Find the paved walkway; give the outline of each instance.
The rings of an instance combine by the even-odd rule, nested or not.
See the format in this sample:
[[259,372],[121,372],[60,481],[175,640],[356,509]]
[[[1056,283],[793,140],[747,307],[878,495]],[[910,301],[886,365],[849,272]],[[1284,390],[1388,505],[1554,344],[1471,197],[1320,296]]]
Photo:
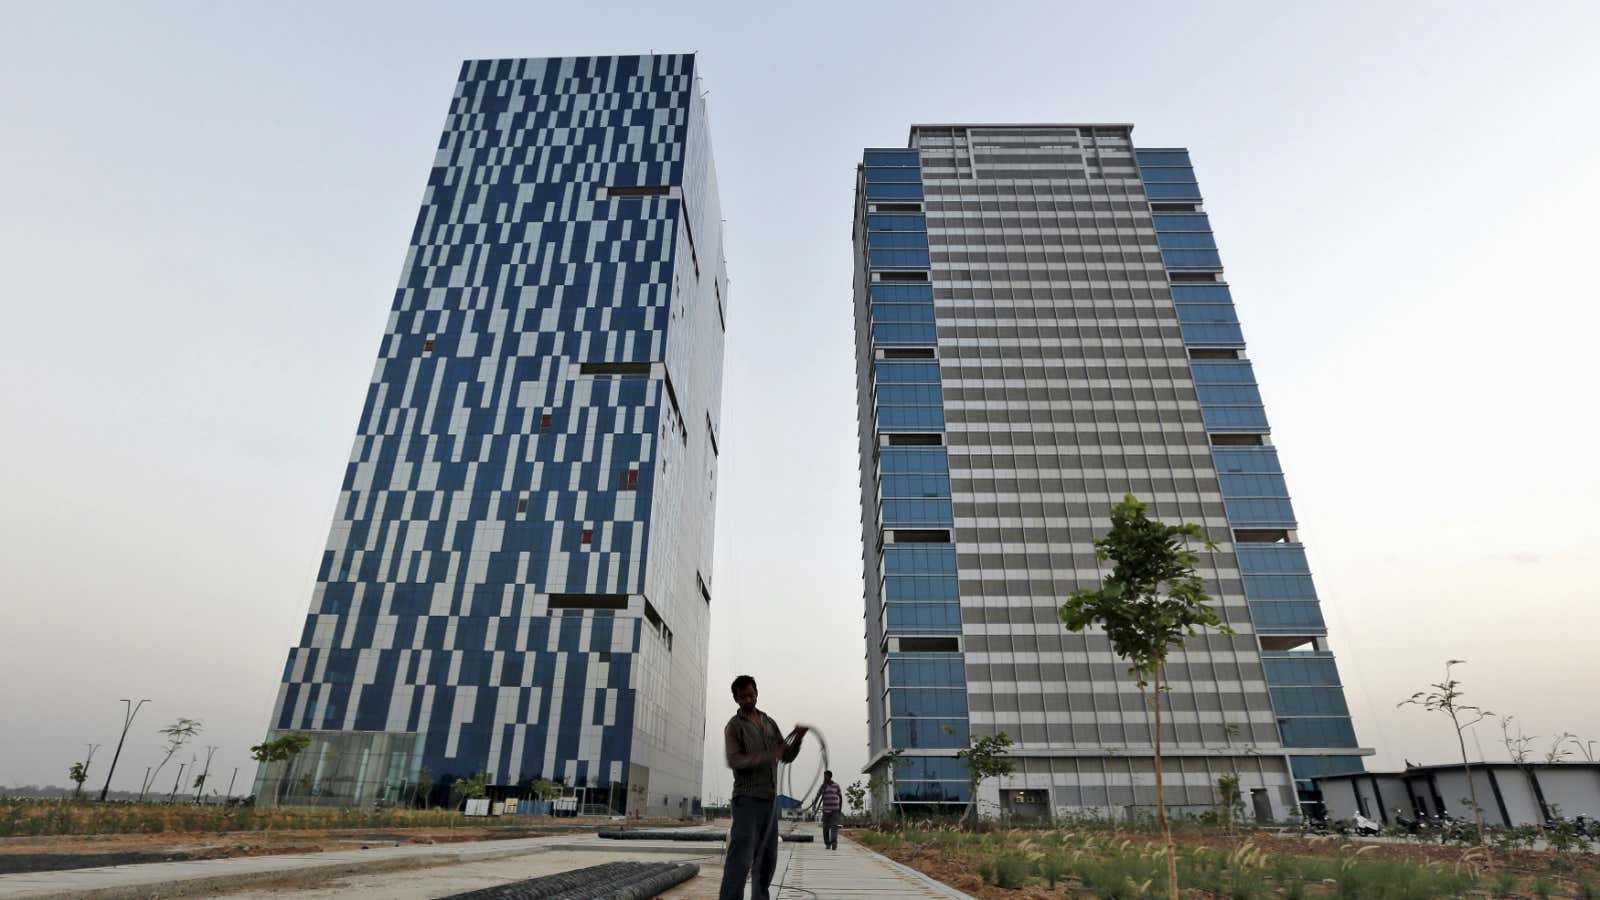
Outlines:
[[[723,846],[720,842],[612,841],[588,834],[437,845],[407,845],[322,853],[146,864],[0,876],[0,898],[118,898],[219,896],[253,898],[378,896],[422,900],[618,860],[693,861],[702,868],[698,877],[663,894],[673,900],[705,900],[716,897],[721,878]],[[814,843],[782,843],[772,894],[775,900],[908,897],[961,898],[965,896],[842,837],[837,851],[824,849],[816,825],[806,823],[797,833],[816,835]]]

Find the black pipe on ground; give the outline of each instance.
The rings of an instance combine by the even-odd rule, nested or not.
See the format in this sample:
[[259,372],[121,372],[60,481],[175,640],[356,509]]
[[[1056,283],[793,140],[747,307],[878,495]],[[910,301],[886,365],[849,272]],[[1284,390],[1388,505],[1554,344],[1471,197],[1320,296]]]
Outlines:
[[601,900],[648,900],[668,889],[695,877],[700,867],[691,863],[612,862],[561,873],[453,895],[448,900]]
[[722,842],[725,834],[719,833],[676,831],[619,830],[596,832],[601,839],[624,840],[659,840],[713,842]]

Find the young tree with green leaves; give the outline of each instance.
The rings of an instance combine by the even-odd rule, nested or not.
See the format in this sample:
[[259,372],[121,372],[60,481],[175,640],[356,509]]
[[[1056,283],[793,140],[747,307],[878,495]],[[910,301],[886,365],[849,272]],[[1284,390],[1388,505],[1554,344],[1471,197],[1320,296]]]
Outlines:
[[250,751],[252,756],[258,763],[269,764],[281,762],[285,764],[283,773],[279,778],[274,794],[274,804],[281,803],[283,790],[288,780],[289,765],[293,757],[311,745],[312,739],[309,735],[291,732],[251,747]]
[[970,736],[968,747],[957,752],[957,757],[968,771],[971,796],[961,819],[963,823],[975,813],[979,789],[982,782],[988,779],[1009,775],[1014,771],[1015,762],[1005,757],[1013,743],[1006,732],[1002,731],[992,736]]
[[1428,685],[1434,690],[1417,692],[1408,699],[1397,704],[1397,708],[1412,705],[1421,706],[1425,711],[1438,712],[1448,716],[1455,731],[1477,825],[1480,843],[1487,846],[1487,839],[1481,807],[1478,802],[1470,764],[1464,742],[1464,731],[1495,714],[1479,707],[1462,703],[1463,692],[1459,681],[1453,678],[1451,671],[1454,665],[1466,663],[1454,659],[1446,661],[1444,680]]
[[469,778],[459,778],[452,782],[450,791],[453,804],[458,806],[468,799],[478,799],[487,796],[487,772],[481,772]]
[[162,729],[157,733],[167,736],[167,741],[164,747],[164,754],[160,762],[147,777],[141,791],[141,801],[172,756],[203,730],[202,721],[181,717],[174,724]]
[[845,788],[845,795],[854,815],[860,816],[865,808],[868,790],[866,786],[860,779]]
[[1535,798],[1540,808],[1540,820],[1534,823],[1540,833],[1544,832],[1544,820],[1549,819],[1549,812],[1541,792],[1537,788],[1537,782],[1529,764],[1532,744],[1538,736],[1527,736],[1519,726],[1516,737],[1512,737],[1511,729],[1515,716],[1504,716],[1500,721],[1503,743],[1512,762],[1518,766],[1528,783],[1530,792]]
[[435,783],[431,770],[426,766],[422,766],[414,790],[414,798],[420,798],[424,809],[428,809],[431,796]]
[[69,779],[75,783],[74,795],[74,799],[81,799],[82,791],[82,786],[88,777],[85,763],[81,762],[73,762],[69,768]]
[[1199,524],[1169,525],[1149,517],[1148,506],[1129,493],[1111,509],[1111,531],[1094,541],[1097,558],[1114,564],[1099,590],[1074,590],[1060,610],[1060,617],[1069,631],[1080,632],[1095,626],[1104,630],[1114,652],[1131,664],[1129,671],[1154,711],[1153,747],[1158,817],[1166,847],[1169,899],[1178,900],[1176,853],[1165,808],[1161,748],[1162,679],[1169,652],[1205,628],[1227,635],[1233,634],[1212,608],[1201,577],[1195,571],[1201,560],[1190,544],[1198,541],[1205,550],[1215,550]]

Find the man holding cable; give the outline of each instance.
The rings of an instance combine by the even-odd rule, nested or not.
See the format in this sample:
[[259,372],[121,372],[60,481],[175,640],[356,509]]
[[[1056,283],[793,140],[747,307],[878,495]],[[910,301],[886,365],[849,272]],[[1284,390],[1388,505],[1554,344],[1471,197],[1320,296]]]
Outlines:
[[724,728],[726,760],[735,777],[731,803],[733,817],[719,896],[723,900],[741,900],[747,878],[752,882],[750,900],[769,900],[769,887],[776,868],[779,837],[776,812],[778,762],[791,763],[796,757],[807,729],[798,725],[786,741],[774,720],[756,707],[758,693],[755,678],[743,674],[734,680],[730,689],[739,709]]

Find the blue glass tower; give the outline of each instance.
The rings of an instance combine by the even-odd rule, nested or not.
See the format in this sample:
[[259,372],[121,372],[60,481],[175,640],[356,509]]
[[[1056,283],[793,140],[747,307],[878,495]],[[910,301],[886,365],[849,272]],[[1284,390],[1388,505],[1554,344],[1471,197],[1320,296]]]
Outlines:
[[1067,634],[1056,612],[1071,590],[1099,586],[1107,571],[1092,547],[1114,502],[1131,491],[1165,520],[1200,522],[1219,547],[1200,572],[1231,634],[1191,638],[1168,666],[1162,718],[1163,771],[1168,807],[1195,812],[1214,809],[1217,777],[1237,774],[1255,815],[1280,818],[1313,798],[1307,778],[1361,768],[1355,739],[1263,407],[1188,156],[1183,150],[1135,150],[1128,125],[914,125],[908,149],[867,149],[858,171],[855,212],[855,303],[870,751],[876,805],[950,811],[973,798],[955,752],[974,734],[1008,734],[1017,772],[988,784],[976,799],[981,813],[1147,815],[1154,807],[1153,718],[1149,704],[1102,633]]
[[288,658],[268,733],[309,733],[314,743],[289,763],[262,767],[257,796],[342,805],[410,802],[424,773],[437,784],[483,772],[493,786],[561,781],[611,810],[673,815],[694,810],[700,798],[722,356],[728,291],[715,172],[693,54],[478,61],[464,63],[403,266],[303,632]]

